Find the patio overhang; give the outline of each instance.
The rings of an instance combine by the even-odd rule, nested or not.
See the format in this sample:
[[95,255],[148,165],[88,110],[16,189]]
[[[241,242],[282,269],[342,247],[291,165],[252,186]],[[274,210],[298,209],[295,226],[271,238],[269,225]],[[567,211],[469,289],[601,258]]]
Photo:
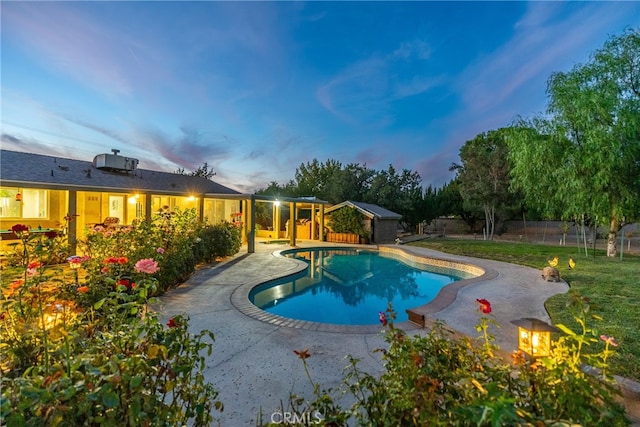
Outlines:
[[[278,206],[288,203],[291,214],[290,220],[292,224],[295,224],[297,219],[297,213],[299,209],[310,209],[314,212],[318,210],[319,224],[324,225],[324,210],[326,205],[331,205],[331,203],[314,197],[286,197],[251,194],[243,194],[241,195],[226,195],[230,198],[241,199],[245,203],[243,214],[246,226],[245,230],[247,243],[248,253],[254,253],[256,240],[256,202],[271,202]],[[296,227],[291,227],[288,236],[290,246],[296,246],[297,235]],[[324,240],[324,227],[320,225],[317,239],[321,241]]]

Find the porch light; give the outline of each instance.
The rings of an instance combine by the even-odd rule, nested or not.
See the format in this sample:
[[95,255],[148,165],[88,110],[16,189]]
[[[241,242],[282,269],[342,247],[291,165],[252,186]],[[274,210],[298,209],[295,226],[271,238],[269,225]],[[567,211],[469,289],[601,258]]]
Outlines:
[[22,202],[22,194],[19,192],[17,192],[15,197],[15,201],[20,202]]
[[188,201],[193,201],[195,200],[195,196],[192,195],[188,197]]
[[278,207],[279,205],[280,207],[280,202],[279,200],[275,200],[274,202],[274,206]]
[[137,194],[135,194],[135,195],[128,198],[128,202],[131,204],[132,204],[136,203],[140,196]]
[[558,332],[558,329],[541,320],[533,318],[521,318],[510,322],[518,327],[518,349],[524,352],[532,359],[549,356],[551,349],[551,332]]

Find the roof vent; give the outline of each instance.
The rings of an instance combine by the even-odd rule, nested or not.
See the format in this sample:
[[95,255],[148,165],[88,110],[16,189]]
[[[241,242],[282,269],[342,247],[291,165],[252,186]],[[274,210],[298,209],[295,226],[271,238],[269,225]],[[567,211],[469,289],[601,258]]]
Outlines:
[[119,172],[126,172],[135,171],[139,162],[138,159],[121,156],[117,155],[121,150],[112,149],[112,154],[100,154],[94,157],[93,162],[93,166],[98,169]]

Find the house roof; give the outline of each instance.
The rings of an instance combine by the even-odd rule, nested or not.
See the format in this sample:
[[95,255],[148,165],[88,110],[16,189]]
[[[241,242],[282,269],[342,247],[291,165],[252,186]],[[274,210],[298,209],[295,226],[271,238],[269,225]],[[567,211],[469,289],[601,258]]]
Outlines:
[[330,207],[325,210],[325,214],[328,214],[343,207],[348,206],[355,208],[359,211],[364,215],[370,218],[387,219],[401,219],[402,215],[396,213],[377,205],[367,203],[351,201],[346,201]]
[[185,195],[189,194],[196,195],[208,194],[213,195],[239,195],[239,192],[208,179],[201,177],[142,169],[127,173],[113,172],[96,168],[91,161],[83,161],[36,154],[4,150],[0,150],[0,181],[3,186],[26,186],[38,188],[61,189],[71,189],[83,191],[148,192],[155,192],[165,194]]

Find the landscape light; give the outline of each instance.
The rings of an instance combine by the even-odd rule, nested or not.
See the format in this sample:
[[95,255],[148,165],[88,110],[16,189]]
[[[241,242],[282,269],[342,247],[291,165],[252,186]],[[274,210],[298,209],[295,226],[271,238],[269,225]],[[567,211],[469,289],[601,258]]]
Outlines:
[[549,356],[551,351],[551,332],[558,332],[558,329],[541,320],[533,318],[521,318],[523,319],[513,320],[511,323],[518,326],[518,349],[524,352],[532,359]]

